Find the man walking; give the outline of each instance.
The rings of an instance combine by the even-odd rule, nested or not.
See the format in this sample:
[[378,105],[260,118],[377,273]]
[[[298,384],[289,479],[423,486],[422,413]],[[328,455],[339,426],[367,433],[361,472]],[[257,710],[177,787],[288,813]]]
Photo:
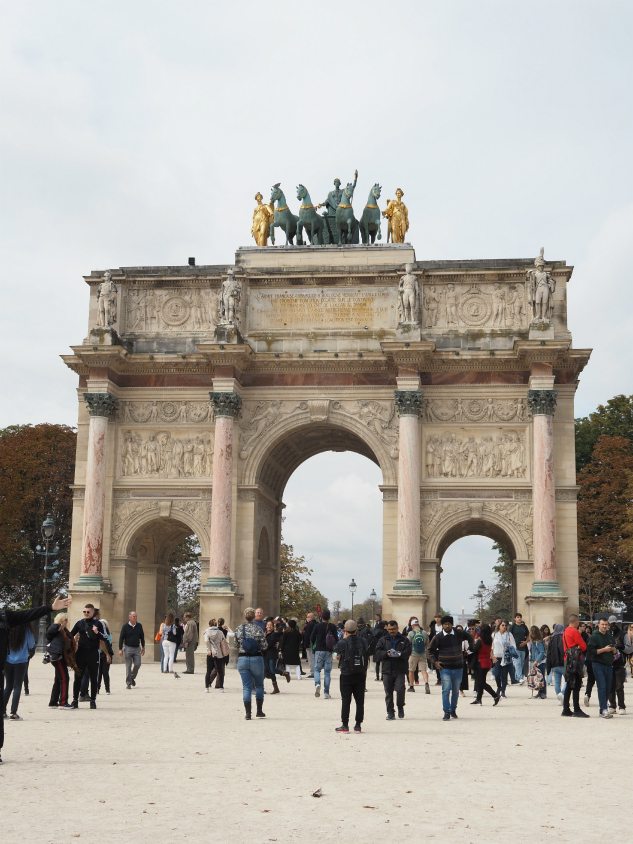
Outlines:
[[264,618],[264,609],[260,607],[255,609],[255,617],[253,623],[261,629],[265,634],[266,624]]
[[[583,679],[583,668],[581,658],[582,653],[586,651],[587,646],[579,631],[579,619],[578,615],[573,614],[569,616],[567,628],[563,631],[563,642],[566,686],[564,692],[562,716],[571,717],[591,717],[580,708],[579,697]],[[570,708],[570,699],[573,695],[573,713]]]
[[338,640],[337,629],[335,625],[330,622],[330,612],[327,608],[322,611],[322,621],[316,624],[312,631],[310,643],[315,645],[314,656],[315,697],[320,697],[321,681],[320,674],[323,669],[324,675],[324,699],[332,699],[329,693],[332,664],[332,655]]
[[397,709],[399,718],[404,718],[405,694],[405,679],[408,667],[408,659],[411,654],[411,642],[399,632],[397,621],[392,620],[387,623],[387,634],[376,643],[376,660],[382,663],[382,674],[387,712],[387,720],[395,720],[394,702],[393,697],[395,691]]
[[360,733],[362,723],[364,719],[364,701],[368,658],[366,641],[357,634],[357,623],[350,619],[345,622],[345,628],[344,637],[337,643],[335,650],[340,668],[341,716],[341,726],[336,728],[336,732],[349,733],[349,719],[352,695],[354,697],[356,708],[354,732]]
[[441,621],[442,628],[437,634],[431,643],[429,649],[435,668],[440,672],[444,715],[443,720],[448,721],[452,718],[457,719],[456,708],[459,698],[459,692],[463,674],[463,642],[467,641],[471,649],[474,645],[474,639],[467,631],[453,629],[453,616],[442,616]]
[[525,624],[521,613],[517,612],[514,618],[514,622],[509,625],[509,631],[514,637],[516,644],[517,656],[514,661],[516,683],[523,684],[524,680],[525,668],[528,658],[528,645],[529,631],[527,625]]
[[309,669],[308,678],[314,678],[314,666],[315,658],[311,646],[311,639],[312,633],[317,624],[314,613],[309,612],[306,617],[306,624],[303,633],[303,645],[307,655]]
[[428,655],[427,650],[429,639],[427,632],[421,628],[418,619],[412,619],[411,624],[411,630],[408,634],[408,638],[411,643],[412,649],[409,659],[409,692],[415,692],[414,683],[416,669],[420,672],[424,681],[426,694],[430,694],[430,689],[428,680],[427,665]]
[[192,617],[191,613],[187,612],[184,615],[185,627],[183,637],[183,645],[185,649],[186,667],[184,674],[194,674],[195,670],[195,650],[198,643],[198,630],[196,621]]
[[141,665],[141,658],[145,653],[145,641],[143,628],[137,619],[137,614],[134,610],[129,613],[129,620],[123,626],[120,633],[119,642],[119,657],[123,657],[125,652],[126,678],[126,688],[130,689],[136,685],[135,680]]
[[598,629],[593,632],[588,641],[587,646],[593,669],[598,693],[600,717],[608,719],[613,717],[608,706],[608,697],[611,688],[614,658],[617,651],[616,643],[606,616],[602,616],[598,622]]
[[83,618],[77,621],[70,632],[70,636],[77,640],[76,665],[79,670],[75,672],[72,707],[77,709],[83,671],[88,671],[90,683],[90,709],[96,709],[96,702],[98,671],[98,662],[100,649],[104,650],[105,657],[109,663],[111,659],[105,647],[105,636],[101,631],[101,627],[94,619],[95,606],[88,602],[82,612]]

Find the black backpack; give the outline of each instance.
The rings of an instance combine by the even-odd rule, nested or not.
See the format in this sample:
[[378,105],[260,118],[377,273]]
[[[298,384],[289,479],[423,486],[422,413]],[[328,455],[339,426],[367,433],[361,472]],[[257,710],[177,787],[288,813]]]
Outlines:
[[364,641],[356,636],[348,636],[343,659],[343,664],[347,673],[352,674],[361,673],[365,673],[366,669],[366,662]]

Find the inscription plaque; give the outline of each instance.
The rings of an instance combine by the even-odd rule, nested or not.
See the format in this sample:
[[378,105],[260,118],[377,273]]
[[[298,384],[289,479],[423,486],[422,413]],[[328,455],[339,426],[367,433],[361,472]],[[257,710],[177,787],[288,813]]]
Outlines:
[[344,290],[325,289],[315,290],[295,290],[251,291],[249,311],[249,331],[276,329],[303,330],[334,328],[395,328],[397,319],[397,293],[395,288],[380,287],[367,290],[356,288],[348,288]]

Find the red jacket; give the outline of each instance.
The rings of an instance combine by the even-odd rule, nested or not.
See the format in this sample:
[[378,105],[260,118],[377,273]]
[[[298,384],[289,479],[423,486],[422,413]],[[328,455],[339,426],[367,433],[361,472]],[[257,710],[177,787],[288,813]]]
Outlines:
[[567,650],[577,644],[582,652],[586,651],[586,644],[577,628],[569,626],[563,631],[563,637],[564,659],[567,659]]
[[490,658],[491,646],[489,645],[485,645],[482,641],[481,644],[477,651],[477,656],[479,663],[482,668],[489,669],[493,666]]

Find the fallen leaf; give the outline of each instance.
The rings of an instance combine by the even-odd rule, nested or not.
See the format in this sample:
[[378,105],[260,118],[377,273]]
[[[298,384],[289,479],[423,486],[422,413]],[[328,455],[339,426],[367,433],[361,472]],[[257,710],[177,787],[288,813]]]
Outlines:
[[368,809],[377,809],[375,808],[377,807],[373,806],[366,805],[362,807]]
[[412,793],[412,791],[408,791],[406,792],[407,794]]
[[268,813],[272,810],[262,810],[262,813]]
[[322,790],[323,789],[319,788],[317,790],[312,793],[312,796],[316,798],[320,798],[322,795]]
[[514,746],[523,746],[521,744],[517,744]]
[[100,803],[105,803],[105,800],[99,800]]

